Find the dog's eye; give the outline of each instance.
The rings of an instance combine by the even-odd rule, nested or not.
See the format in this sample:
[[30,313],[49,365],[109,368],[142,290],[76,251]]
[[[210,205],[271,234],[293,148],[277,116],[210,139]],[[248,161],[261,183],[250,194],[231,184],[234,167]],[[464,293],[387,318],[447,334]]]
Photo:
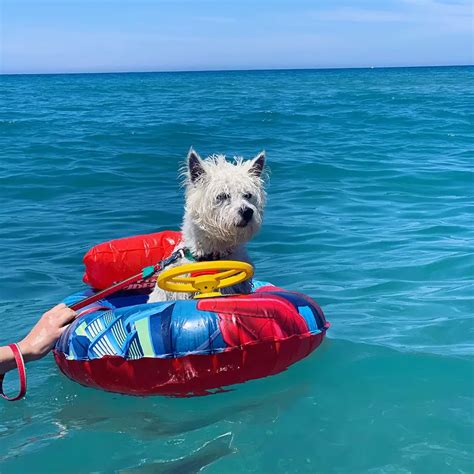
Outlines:
[[230,198],[230,194],[226,193],[219,193],[221,194],[217,195],[216,199],[218,202],[222,202]]
[[250,193],[247,193],[243,194],[243,197],[246,199],[250,199],[252,198],[252,194]]

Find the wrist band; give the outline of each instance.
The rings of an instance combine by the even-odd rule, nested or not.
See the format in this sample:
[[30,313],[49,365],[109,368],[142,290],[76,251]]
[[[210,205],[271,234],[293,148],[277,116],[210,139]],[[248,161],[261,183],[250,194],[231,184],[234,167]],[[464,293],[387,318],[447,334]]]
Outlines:
[[12,351],[14,355],[15,360],[17,367],[19,377],[20,387],[18,394],[13,397],[6,396],[3,390],[3,383],[4,375],[0,375],[0,396],[5,399],[9,401],[14,401],[19,400],[25,396],[27,388],[27,384],[26,371],[24,360],[20,350],[17,343],[8,345]]

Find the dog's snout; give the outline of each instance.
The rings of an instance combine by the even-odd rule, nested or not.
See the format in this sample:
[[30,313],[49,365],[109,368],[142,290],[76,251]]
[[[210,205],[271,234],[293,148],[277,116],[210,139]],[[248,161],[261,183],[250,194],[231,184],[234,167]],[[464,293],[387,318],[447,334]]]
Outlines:
[[254,213],[253,209],[249,207],[244,207],[240,209],[239,212],[245,222],[249,222],[251,219]]

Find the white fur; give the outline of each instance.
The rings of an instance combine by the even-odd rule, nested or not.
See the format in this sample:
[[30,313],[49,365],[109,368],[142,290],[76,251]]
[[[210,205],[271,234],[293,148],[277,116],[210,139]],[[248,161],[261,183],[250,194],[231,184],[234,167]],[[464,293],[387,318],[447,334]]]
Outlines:
[[[182,230],[183,240],[176,248],[188,248],[194,256],[200,258],[211,255],[213,260],[237,260],[251,263],[244,245],[260,230],[266,197],[262,172],[265,156],[263,151],[253,159],[246,161],[237,156],[231,163],[222,155],[212,155],[203,161],[192,148],[189,153],[185,176],[185,206]],[[149,298],[149,302],[191,298],[194,295],[187,293],[168,293],[156,286]],[[248,281],[234,287],[223,289],[223,293],[250,293],[252,283]],[[241,212],[250,208],[254,213],[246,225]],[[186,260],[181,260],[169,267],[190,263]]]

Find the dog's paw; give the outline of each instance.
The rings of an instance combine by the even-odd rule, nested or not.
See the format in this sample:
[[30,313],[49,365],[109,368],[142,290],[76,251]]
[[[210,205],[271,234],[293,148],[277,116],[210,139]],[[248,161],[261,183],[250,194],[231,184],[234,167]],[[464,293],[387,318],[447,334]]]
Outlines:
[[155,287],[150,295],[149,295],[147,303],[153,303],[157,302],[166,301],[167,300],[166,295],[167,297],[166,292],[157,286],[155,286]]

